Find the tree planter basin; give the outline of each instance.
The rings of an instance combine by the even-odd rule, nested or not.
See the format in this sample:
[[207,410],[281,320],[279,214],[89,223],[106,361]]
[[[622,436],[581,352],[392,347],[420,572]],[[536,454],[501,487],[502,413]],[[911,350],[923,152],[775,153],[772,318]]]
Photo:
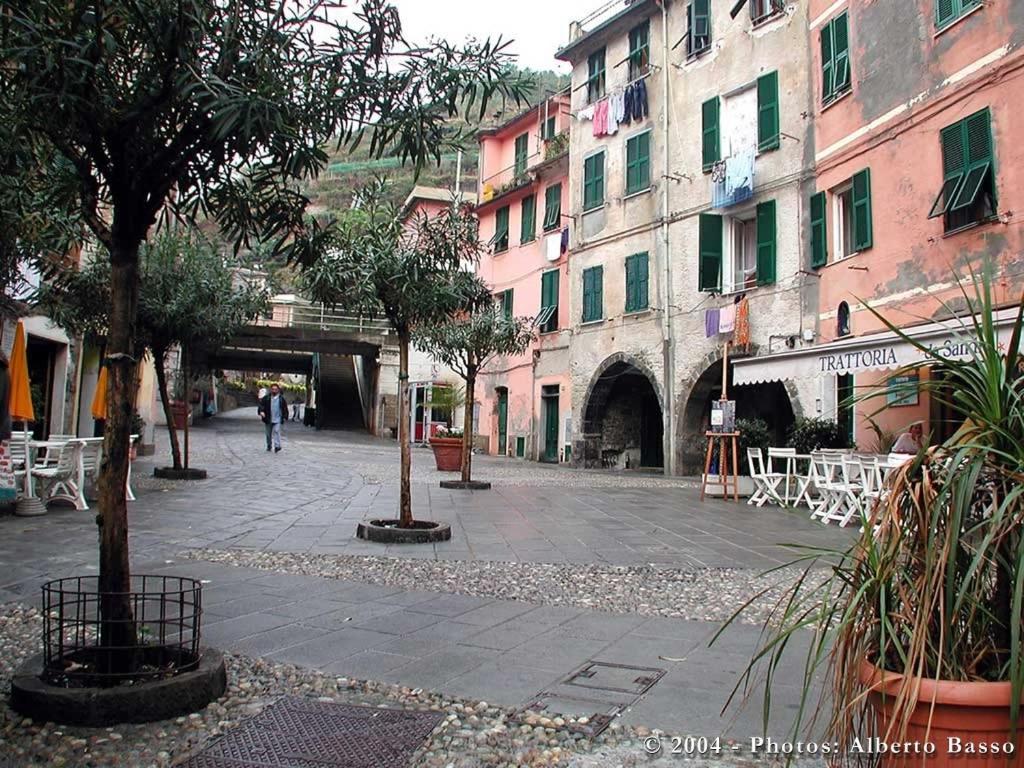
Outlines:
[[414,521],[412,527],[400,528],[397,520],[386,519],[384,520],[370,520],[359,523],[357,530],[357,538],[382,543],[412,544],[419,543],[431,543],[451,540],[451,529],[448,523],[418,520]]
[[[1024,748],[1024,717],[1019,720],[1016,744],[1012,744],[1010,711],[1011,687],[1010,682],[963,682],[922,679],[918,681],[917,702],[911,714],[905,737],[896,724],[891,734],[886,735],[903,675],[884,671],[864,661],[860,669],[860,681],[869,691],[870,704],[878,715],[877,735],[882,743],[915,742],[935,744],[935,751],[927,760],[928,767],[957,766],[965,768],[1018,768],[1024,764],[1024,757],[1021,753]],[[881,757],[882,768],[922,766],[922,755],[888,755]],[[1013,754],[1004,754],[1005,745],[1012,745]],[[994,745],[998,745],[1000,752],[993,754]],[[983,744],[987,753],[981,752]]]
[[462,447],[462,438],[445,438],[431,437],[429,442],[434,454],[436,467],[439,471],[452,472],[460,471],[461,467]]
[[155,478],[170,480],[201,480],[207,478],[207,471],[202,469],[192,468],[175,469],[171,467],[159,467],[154,469],[153,474]]
[[[753,481],[750,477],[741,475],[737,479],[738,497],[749,497],[754,493],[755,489]],[[719,479],[717,475],[706,476],[710,482],[706,487],[705,496],[719,498],[723,497],[724,490],[722,485],[712,483],[717,483]],[[728,496],[732,498],[732,484],[730,481]]]
[[440,486],[442,489],[455,490],[487,490],[491,489],[491,483],[484,481],[476,481],[472,480],[468,481],[455,480],[451,481],[440,481]]

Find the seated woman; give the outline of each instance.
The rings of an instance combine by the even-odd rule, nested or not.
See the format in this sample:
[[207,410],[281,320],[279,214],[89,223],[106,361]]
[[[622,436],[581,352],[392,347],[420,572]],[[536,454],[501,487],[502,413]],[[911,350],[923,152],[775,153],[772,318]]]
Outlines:
[[900,435],[891,449],[891,453],[902,454],[917,454],[923,448],[923,427],[921,423],[915,423],[910,426],[908,431]]

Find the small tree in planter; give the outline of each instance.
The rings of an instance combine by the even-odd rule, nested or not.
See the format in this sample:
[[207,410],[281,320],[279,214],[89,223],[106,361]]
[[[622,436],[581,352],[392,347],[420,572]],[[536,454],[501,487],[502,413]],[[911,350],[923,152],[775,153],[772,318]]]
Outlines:
[[[446,119],[478,107],[483,115],[492,96],[522,98],[530,83],[512,74],[505,43],[485,41],[458,47],[439,40],[422,47],[406,43],[398,11],[385,0],[363,0],[355,14],[336,14],[335,2],[279,3],[270,11],[260,3],[147,0],[112,0],[99,4],[69,4],[63,0],[0,0],[4,34],[0,37],[0,121],[28,155],[12,165],[0,185],[0,209],[25,210],[18,198],[35,192],[89,230],[110,261],[110,320],[106,348],[110,377],[110,405],[99,484],[99,642],[107,648],[133,649],[136,643],[125,492],[138,351],[133,343],[139,296],[140,248],[161,217],[215,220],[224,236],[239,247],[253,240],[272,244],[273,255],[307,264],[318,259],[331,239],[329,233],[304,219],[309,200],[298,189],[328,166],[327,143],[350,149],[366,138],[373,156],[390,152],[420,169],[460,139],[445,130]],[[139,666],[133,651],[116,654],[121,669]]]
[[407,224],[400,219],[398,210],[385,199],[382,182],[360,190],[361,207],[352,210],[335,225],[331,252],[304,269],[303,280],[308,295],[316,301],[360,315],[385,318],[399,341],[399,404],[398,413],[401,469],[398,528],[415,528],[411,499],[411,459],[409,433],[409,352],[414,332],[442,324],[452,317],[491,300],[486,287],[466,268],[479,258],[478,222],[468,206],[454,206],[433,217],[422,215]]
[[460,465],[461,479],[458,483],[444,482],[442,487],[482,488],[490,487],[485,483],[474,483],[471,476],[472,466],[473,419],[476,379],[481,369],[494,357],[519,355],[526,351],[535,335],[531,319],[508,317],[494,303],[487,303],[474,311],[461,314],[441,324],[425,327],[418,333],[416,344],[456,372],[465,382],[465,403]]
[[[949,359],[877,315],[894,333],[948,373],[943,387],[926,381],[918,385],[965,418],[955,436],[893,470],[886,482],[886,492],[864,518],[861,535],[851,547],[834,551],[812,550],[799,558],[800,573],[775,604],[754,658],[733,693],[746,684],[763,661],[766,711],[777,670],[791,641],[806,639],[811,647],[798,650],[804,660],[802,701],[789,738],[800,738],[807,711],[816,712],[812,698],[818,672],[827,671],[832,687],[825,741],[837,745],[830,759],[840,766],[880,760],[862,749],[874,737],[886,744],[913,742],[935,744],[928,765],[971,765],[973,757],[985,764],[1020,765],[1024,679],[1024,388],[1021,347],[1024,324],[1024,297],[1020,302],[1007,344],[995,326],[990,273],[975,280],[975,297],[964,294],[971,317],[965,320],[959,341],[973,352],[967,360]],[[923,757],[890,754],[881,757],[882,764],[905,764]],[[958,755],[949,749],[952,739],[963,746]]]

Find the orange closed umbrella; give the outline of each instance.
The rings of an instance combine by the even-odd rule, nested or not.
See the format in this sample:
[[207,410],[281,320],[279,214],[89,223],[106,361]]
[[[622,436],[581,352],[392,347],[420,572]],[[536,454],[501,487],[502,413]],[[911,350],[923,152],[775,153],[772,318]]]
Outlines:
[[26,342],[23,325],[20,321],[16,328],[14,344],[9,363],[10,390],[9,395],[9,408],[12,421],[19,421],[30,422],[35,420],[35,415],[31,395],[27,361]]
[[96,420],[106,420],[108,408],[107,403],[108,377],[107,366],[101,367],[94,396],[91,407],[91,415]]

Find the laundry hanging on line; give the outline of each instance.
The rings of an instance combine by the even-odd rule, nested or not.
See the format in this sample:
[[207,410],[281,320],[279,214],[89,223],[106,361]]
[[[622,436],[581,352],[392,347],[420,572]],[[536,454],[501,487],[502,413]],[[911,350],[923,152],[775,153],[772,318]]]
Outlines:
[[711,308],[706,310],[705,315],[705,325],[706,337],[710,338],[717,335],[719,333],[720,311],[718,308]]

